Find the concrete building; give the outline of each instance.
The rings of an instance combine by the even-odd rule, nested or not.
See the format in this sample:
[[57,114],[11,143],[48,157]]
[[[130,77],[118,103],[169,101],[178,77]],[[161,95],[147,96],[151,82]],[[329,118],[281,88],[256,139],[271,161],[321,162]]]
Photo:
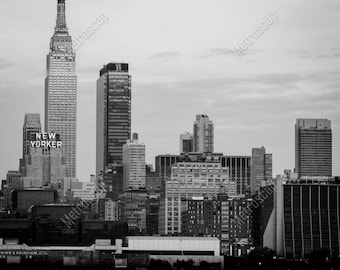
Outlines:
[[253,200],[251,197],[241,196],[227,196],[224,194],[220,194],[218,198],[220,206],[220,225],[221,231],[220,235],[221,245],[221,253],[226,255],[235,256],[239,256],[248,254],[253,246],[253,235],[252,226],[253,228],[252,220],[253,216],[251,211]]
[[7,186],[10,190],[19,189],[20,187],[20,181],[21,173],[18,171],[8,171],[6,176],[6,180]]
[[155,157],[155,169],[156,173],[160,176],[162,183],[163,188],[165,185],[166,180],[170,177],[171,177],[171,166],[176,163],[182,160],[183,158],[182,159],[181,155],[176,155],[167,154],[163,155],[159,155]]
[[105,192],[105,197],[110,199],[114,201],[118,200],[120,193],[121,195],[124,191],[123,186],[124,175],[123,177],[123,165],[121,164],[110,164],[105,170],[103,174],[98,177],[98,185],[102,187],[106,190],[102,190]]
[[158,225],[159,205],[159,196],[156,194],[148,194],[148,197],[146,203],[146,234],[150,236],[157,234],[158,234]]
[[118,203],[117,201],[113,201],[110,199],[99,199],[97,202],[97,208],[98,219],[105,220],[119,221],[119,210]]
[[66,23],[65,6],[65,0],[58,0],[58,9],[56,25],[54,34],[51,39],[49,53],[47,56],[47,73],[45,81],[45,128],[46,132],[54,132],[59,134],[60,138],[63,142],[63,155],[67,169],[67,177],[76,177],[76,139],[77,97],[77,79],[76,74],[75,53],[72,47],[72,39],[68,32]]
[[236,183],[229,181],[229,173],[228,168],[221,166],[220,159],[217,157],[210,157],[204,162],[179,162],[171,166],[171,178],[168,178],[165,184],[165,190],[161,198],[159,217],[159,234],[176,234],[181,233],[181,201],[184,199],[201,196],[211,198],[216,197],[221,191],[229,195],[236,195]]
[[92,182],[73,182],[75,183],[71,183],[71,188],[72,196],[75,198],[77,198],[83,201],[91,201],[95,199],[96,183]]
[[193,136],[193,148],[194,152],[198,152],[203,153],[208,152],[213,153],[214,151],[214,125],[207,115],[197,115],[196,117],[196,121],[194,122],[193,131],[194,131]]
[[235,182],[236,184],[236,191],[238,195],[246,194],[250,194],[251,180],[251,156],[223,156],[221,160],[223,168],[224,167],[228,167],[229,169],[230,175],[230,181]]
[[332,138],[331,121],[326,119],[297,119],[295,127],[295,169],[299,176],[325,176],[332,177]]
[[252,246],[253,246],[252,229],[252,215],[249,215],[247,210],[251,208],[252,198],[243,196],[228,196],[224,194],[219,194],[217,198],[209,199],[201,197],[195,197],[191,199],[182,200],[182,235],[191,236],[208,236],[220,238],[221,248],[221,254],[236,256],[245,255],[249,253]]
[[145,186],[146,190],[151,194],[159,193],[161,192],[162,184],[162,179],[157,172],[153,171],[151,165],[146,165],[146,169]]
[[265,185],[267,182],[272,180],[272,154],[266,154],[266,150],[263,146],[260,148],[253,148],[252,150],[251,165],[251,194],[255,194],[259,190],[261,186]]
[[187,153],[194,152],[193,143],[193,135],[187,132],[185,133],[180,135],[180,154],[185,153]]
[[127,189],[124,193],[119,196],[119,206],[120,220],[125,221],[128,225],[130,231],[136,233],[145,233],[146,229],[146,202],[148,197],[147,193],[145,189],[139,188],[141,189]]
[[217,199],[210,199],[202,197],[193,197],[189,199],[183,199],[181,203],[181,234],[185,236],[211,236],[220,238],[220,230],[221,232],[219,213],[220,206]]
[[96,152],[96,174],[97,176],[104,172],[109,164],[122,164],[123,160],[123,146],[127,140],[131,139],[131,77],[129,74],[128,64],[124,63],[109,63],[100,70],[100,77],[97,81],[97,105]]
[[145,153],[145,145],[138,142],[138,135],[134,134],[133,140],[127,140],[126,144],[123,145],[123,171],[124,177],[123,186],[123,190],[126,190],[128,188],[132,188],[136,189],[145,187],[145,176],[146,172]]
[[119,220],[118,217],[119,217],[118,212],[118,202],[116,201],[108,200],[106,201],[105,202],[105,220],[119,221],[117,220]]

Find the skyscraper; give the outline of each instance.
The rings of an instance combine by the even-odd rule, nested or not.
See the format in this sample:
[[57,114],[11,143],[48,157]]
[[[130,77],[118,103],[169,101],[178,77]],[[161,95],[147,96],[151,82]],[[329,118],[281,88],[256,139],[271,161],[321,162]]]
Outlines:
[[25,115],[23,129],[23,158],[30,153],[30,141],[33,140],[34,142],[36,133],[40,133],[41,129],[40,114],[36,113],[29,113]]
[[193,136],[194,135],[187,132],[185,133],[180,135],[180,154],[183,153],[188,153],[193,152]]
[[124,192],[128,187],[135,188],[145,187],[145,177],[146,173],[145,156],[145,145],[138,142],[138,137],[135,133],[133,140],[128,140],[123,146],[123,167],[124,177],[123,186]]
[[123,146],[131,136],[131,77],[129,74],[128,64],[122,63],[109,63],[100,70],[100,77],[97,81],[97,125],[96,148],[96,171],[97,177],[110,164],[122,164],[123,156]]
[[260,188],[262,184],[263,185],[268,181],[272,180],[272,154],[266,154],[265,148],[263,146],[260,148],[254,148],[252,149],[251,170],[251,194],[255,194]]
[[194,152],[199,152],[203,153],[205,152],[209,152],[213,153],[214,151],[214,125],[207,115],[198,115],[196,116],[196,120],[194,123],[194,136],[193,140],[194,146],[193,148]]
[[20,161],[20,171],[23,177],[24,175],[25,177],[26,173],[25,168],[27,164],[27,160],[29,155],[30,155],[30,142],[31,140],[35,141],[35,134],[41,132],[41,129],[40,114],[36,113],[29,113],[25,115],[23,129],[23,155],[21,160]]
[[65,0],[58,0],[58,8],[56,25],[54,34],[51,39],[50,46],[50,50],[47,56],[47,73],[45,81],[45,130],[48,132],[54,132],[59,134],[63,144],[63,154],[67,168],[69,177],[76,177],[76,116],[77,86],[77,78],[75,72],[75,53],[72,47],[72,40],[66,25],[65,8]]
[[295,168],[299,177],[304,176],[332,176],[332,140],[331,121],[326,119],[297,119],[295,129]]

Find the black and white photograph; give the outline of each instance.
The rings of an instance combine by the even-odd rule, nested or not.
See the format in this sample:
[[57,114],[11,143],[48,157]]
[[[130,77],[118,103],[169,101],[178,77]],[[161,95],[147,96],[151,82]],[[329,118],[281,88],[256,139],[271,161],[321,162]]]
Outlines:
[[335,270],[340,268],[340,0],[256,0],[30,0],[1,0],[0,8],[0,270],[50,269],[107,270],[112,269],[149,270]]

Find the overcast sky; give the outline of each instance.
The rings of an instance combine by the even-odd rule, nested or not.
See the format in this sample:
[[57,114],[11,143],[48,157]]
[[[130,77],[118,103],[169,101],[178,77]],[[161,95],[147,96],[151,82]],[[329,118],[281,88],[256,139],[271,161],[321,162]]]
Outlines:
[[[230,155],[251,155],[251,148],[264,146],[268,153],[273,153],[273,175],[281,174],[285,168],[294,169],[294,126],[297,118],[327,118],[332,121],[333,139],[333,175],[340,175],[340,17],[340,0],[276,0],[241,0],[237,1],[219,0],[66,0],[67,22],[70,34],[75,39],[103,13],[108,19],[77,51],[78,105],[77,176],[82,181],[88,181],[90,175],[95,173],[96,85],[101,66],[111,61],[129,63],[132,77],[132,131],[139,133],[140,141],[146,143],[147,163],[154,163],[155,155],[168,153],[177,154],[179,150],[179,135],[185,131],[192,131],[195,114],[206,113],[215,124],[215,151]],[[57,0],[13,0],[0,2],[0,103],[1,147],[0,178],[5,179],[7,170],[17,170],[22,151],[22,127],[25,113],[40,113],[42,121],[44,117],[44,80],[46,73],[46,56],[49,50],[49,42],[55,27]],[[246,50],[240,59],[230,51],[258,27],[271,12],[278,16],[278,21],[268,26],[267,30]]]

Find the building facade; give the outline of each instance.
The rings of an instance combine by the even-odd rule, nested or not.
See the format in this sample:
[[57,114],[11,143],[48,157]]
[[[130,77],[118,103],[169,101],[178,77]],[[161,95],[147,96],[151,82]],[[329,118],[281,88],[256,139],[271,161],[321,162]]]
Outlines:
[[247,194],[251,193],[250,192],[251,180],[251,156],[223,156],[221,160],[222,164],[223,167],[227,167],[229,168],[230,176],[230,180],[236,183],[236,191],[238,195]]
[[71,183],[71,190],[73,198],[77,198],[83,201],[91,201],[95,199],[96,183],[94,182],[73,182],[75,183]]
[[21,178],[21,188],[38,188],[44,186],[48,186],[58,188],[62,188],[64,180],[67,174],[67,169],[63,155],[63,152],[61,148],[51,148],[47,147],[41,148],[35,147],[31,147],[29,156],[27,156],[26,160],[26,164],[25,168],[26,176]]
[[182,199],[186,199],[194,197],[204,197],[211,198],[216,197],[223,189],[223,192],[229,195],[236,195],[236,183],[229,181],[229,173],[228,168],[222,167],[219,160],[212,160],[205,162],[179,162],[171,166],[171,177],[167,179],[165,186],[165,190],[161,197],[159,217],[159,234],[177,234],[181,233],[181,204]]
[[72,46],[72,40],[66,25],[65,4],[65,0],[58,0],[58,9],[56,25],[54,34],[51,39],[50,46],[50,50],[47,56],[47,73],[45,81],[45,131],[59,134],[60,138],[63,142],[63,155],[65,159],[65,163],[67,168],[67,176],[72,177],[76,177],[76,129],[77,107],[77,87],[76,66],[75,62],[76,56]]
[[123,172],[124,176],[123,187],[124,190],[128,188],[136,188],[136,189],[145,187],[146,166],[145,161],[145,145],[138,142],[138,136],[134,134],[135,139],[131,140],[127,140],[126,144],[123,145]]
[[20,171],[22,175],[22,176],[26,176],[25,165],[26,167],[27,160],[25,160],[29,157],[30,153],[30,149],[31,147],[30,142],[35,140],[36,133],[40,133],[41,129],[40,114],[34,113],[25,114],[25,115],[23,127],[23,155],[21,160],[20,161]]
[[253,216],[250,210],[252,206],[253,199],[248,196],[226,196],[225,194],[221,194],[218,198],[220,209],[219,207],[220,227],[221,253],[232,256],[239,256],[248,254],[253,246],[252,220]]
[[123,186],[123,165],[121,164],[112,164],[107,168],[106,168],[104,173],[103,174],[99,176],[99,186],[103,188],[103,192],[105,192],[105,197],[114,201],[118,200],[120,193],[121,195],[124,191]]
[[180,154],[185,153],[187,153],[194,152],[193,143],[193,135],[187,132],[185,133],[180,135]]
[[131,77],[129,74],[128,64],[124,63],[109,63],[100,70],[100,77],[97,81],[97,122],[96,149],[96,174],[97,176],[101,174],[109,164],[122,164],[123,160],[123,146],[127,140],[131,139]]
[[271,181],[272,179],[272,154],[266,154],[266,151],[264,147],[260,147],[262,148],[254,148],[252,149],[251,170],[251,194],[256,194],[256,192],[260,189],[261,185],[265,185],[267,181]]
[[193,147],[194,152],[198,152],[203,153],[208,152],[213,153],[214,151],[214,125],[207,115],[197,115],[193,127],[194,134],[193,135]]
[[120,219],[124,221],[128,224],[129,230],[134,233],[141,233],[139,234],[145,233],[146,229],[146,203],[148,198],[147,193],[145,189],[139,188],[141,189],[129,189],[119,196],[119,207]]
[[295,169],[299,176],[325,176],[332,177],[332,138],[331,121],[326,119],[297,119],[295,129]]
[[260,218],[266,221],[262,226],[263,229],[261,234],[263,246],[268,247],[276,251],[277,254],[286,258],[306,258],[314,251],[324,249],[330,251],[333,256],[340,256],[340,212],[339,208],[340,192],[340,184],[339,179],[328,177],[306,177],[298,178],[296,174],[286,173],[277,177],[274,182],[274,196],[268,196],[268,200],[273,200],[273,202],[265,205],[272,205],[272,209],[268,209]]

